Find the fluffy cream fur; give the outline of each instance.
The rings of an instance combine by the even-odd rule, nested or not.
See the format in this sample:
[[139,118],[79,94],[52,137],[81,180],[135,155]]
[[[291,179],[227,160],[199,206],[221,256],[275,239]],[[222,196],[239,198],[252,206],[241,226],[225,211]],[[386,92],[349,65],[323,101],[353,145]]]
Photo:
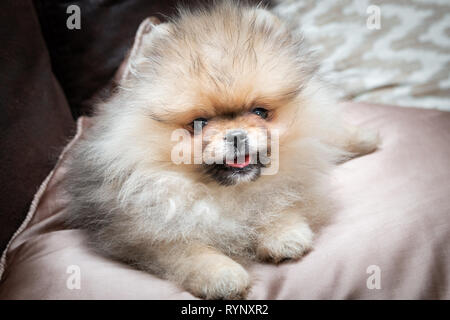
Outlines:
[[[285,259],[298,258],[312,248],[313,229],[322,222],[328,211],[326,175],[336,162],[348,157],[373,151],[377,144],[377,136],[347,126],[340,120],[337,106],[315,76],[315,65],[301,39],[269,11],[226,1],[213,7],[192,12],[184,10],[172,21],[156,26],[144,40],[142,49],[132,66],[131,77],[123,82],[114,96],[108,101],[98,106],[94,125],[72,155],[66,187],[72,198],[67,219],[69,225],[85,229],[93,246],[105,254],[176,282],[196,295],[207,298],[243,298],[250,285],[250,278],[240,262],[257,259],[279,262]],[[205,128],[205,135],[210,127],[219,132],[239,126],[251,131],[260,128],[280,131],[279,169],[277,174],[261,176],[254,181],[242,181],[230,186],[221,185],[205,176],[202,165],[173,164],[170,157],[174,142],[170,141],[173,130],[183,128],[199,116],[212,120]],[[270,111],[271,117],[264,121],[248,113],[252,106],[262,106]],[[235,117],[221,118],[223,113],[239,114]],[[212,141],[219,144],[222,138],[219,133]]]

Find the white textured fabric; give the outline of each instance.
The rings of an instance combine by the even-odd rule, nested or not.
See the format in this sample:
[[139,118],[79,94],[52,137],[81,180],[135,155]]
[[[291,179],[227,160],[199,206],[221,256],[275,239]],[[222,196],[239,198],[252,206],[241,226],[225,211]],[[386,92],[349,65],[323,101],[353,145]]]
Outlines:
[[[321,69],[327,81],[337,89],[341,99],[403,106],[440,109],[450,111],[450,1],[446,0],[338,0],[280,0],[274,11],[285,19],[295,24],[303,31],[305,38],[312,46],[323,62]],[[375,16],[379,12],[379,29],[377,29]]]

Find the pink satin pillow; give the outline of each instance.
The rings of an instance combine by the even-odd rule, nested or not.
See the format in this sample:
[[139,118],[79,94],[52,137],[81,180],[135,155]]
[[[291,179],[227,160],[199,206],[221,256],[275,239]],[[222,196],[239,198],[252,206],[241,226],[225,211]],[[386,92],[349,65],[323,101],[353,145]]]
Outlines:
[[[254,263],[249,269],[254,281],[249,299],[450,299],[450,196],[450,113],[375,105],[349,103],[344,108],[346,115],[352,123],[379,129],[383,140],[381,149],[372,154],[352,160],[339,166],[330,179],[338,206],[331,224],[321,230],[316,240],[315,249],[299,261],[277,265]],[[3,256],[1,267],[0,299],[188,299],[194,297],[171,283],[96,254],[87,248],[83,231],[63,229],[60,218],[65,209],[67,201],[61,193],[61,183],[66,171],[65,154],[70,151],[72,143],[67,146],[56,167],[38,191],[26,220]],[[81,118],[78,123],[78,132],[74,140],[79,139],[91,119]]]

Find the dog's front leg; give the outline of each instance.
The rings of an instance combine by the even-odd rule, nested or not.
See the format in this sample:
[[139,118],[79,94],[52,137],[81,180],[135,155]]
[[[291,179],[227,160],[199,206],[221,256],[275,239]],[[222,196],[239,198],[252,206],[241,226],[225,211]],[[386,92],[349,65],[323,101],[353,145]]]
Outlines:
[[165,277],[178,283],[184,288],[199,297],[210,299],[242,299],[246,297],[250,284],[250,278],[246,270],[237,262],[213,248],[202,244],[171,243],[160,247],[157,255],[157,259],[164,272]]
[[256,253],[259,260],[278,263],[286,259],[298,259],[312,248],[313,240],[313,232],[310,227],[305,218],[301,216],[298,208],[291,208],[280,213],[276,218],[260,228],[259,230]]

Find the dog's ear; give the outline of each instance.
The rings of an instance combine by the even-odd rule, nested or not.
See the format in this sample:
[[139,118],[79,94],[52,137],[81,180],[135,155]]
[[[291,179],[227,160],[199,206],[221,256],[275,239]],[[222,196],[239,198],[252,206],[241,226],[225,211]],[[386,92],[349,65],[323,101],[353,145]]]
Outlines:
[[163,29],[166,23],[161,23],[159,19],[153,16],[144,20],[140,25],[136,34],[133,46],[129,51],[126,57],[118,69],[115,75],[114,79],[116,83],[120,84],[131,78],[135,73],[136,67],[146,59],[142,51],[144,47],[148,47],[158,32],[159,29]]

